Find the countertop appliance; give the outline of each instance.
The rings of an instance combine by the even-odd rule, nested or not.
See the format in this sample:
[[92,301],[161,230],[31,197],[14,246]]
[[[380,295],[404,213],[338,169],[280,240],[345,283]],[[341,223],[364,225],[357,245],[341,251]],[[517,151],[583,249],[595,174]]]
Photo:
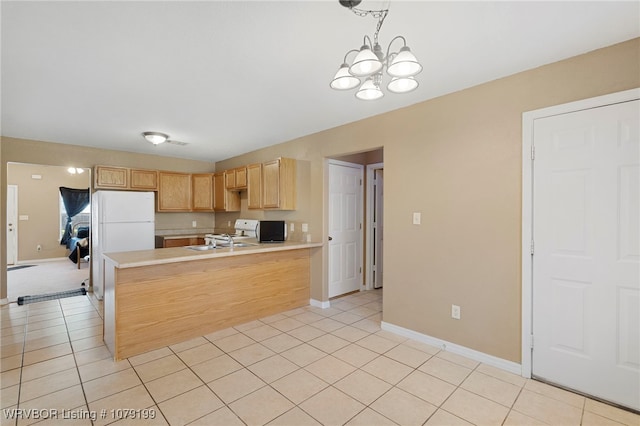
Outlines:
[[280,243],[285,241],[287,236],[286,228],[286,224],[284,220],[269,220],[267,221],[260,221],[258,228],[258,239],[260,243]]
[[93,290],[98,299],[103,299],[104,289],[104,264],[102,258],[102,253],[121,252],[151,249],[155,249],[155,225],[154,192],[109,191],[99,190],[92,195],[92,242]]

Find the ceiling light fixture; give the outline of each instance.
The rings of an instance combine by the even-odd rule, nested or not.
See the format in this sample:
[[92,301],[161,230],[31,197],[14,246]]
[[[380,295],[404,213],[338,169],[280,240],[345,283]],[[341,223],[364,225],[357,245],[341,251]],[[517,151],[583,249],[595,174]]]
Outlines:
[[142,133],[143,136],[146,140],[154,145],[158,145],[168,141],[169,137],[170,136],[164,133],[158,132],[147,131]]
[[80,174],[84,173],[84,169],[80,168],[69,167],[68,170],[67,168],[68,173],[73,174]]
[[[378,41],[378,35],[382,25],[390,9],[374,10],[364,10],[355,8],[362,0],[339,0],[340,4],[349,9],[357,15],[362,17],[370,15],[378,20],[372,43],[370,36],[364,35],[363,47],[351,50],[345,54],[343,62],[330,84],[330,87],[336,90],[350,90],[361,84],[360,77],[365,78],[364,82],[356,92],[355,96],[362,100],[373,100],[381,98],[384,94],[381,89],[384,68],[391,79],[386,88],[393,93],[407,93],[414,90],[418,87],[418,81],[413,77],[422,71],[422,66],[410,50],[406,43],[406,39],[402,36],[397,36],[392,39],[387,48],[386,56],[383,56],[383,51]],[[391,46],[397,40],[402,40],[403,46],[396,52],[391,52]],[[358,52],[350,66],[347,61],[347,57],[353,52]]]

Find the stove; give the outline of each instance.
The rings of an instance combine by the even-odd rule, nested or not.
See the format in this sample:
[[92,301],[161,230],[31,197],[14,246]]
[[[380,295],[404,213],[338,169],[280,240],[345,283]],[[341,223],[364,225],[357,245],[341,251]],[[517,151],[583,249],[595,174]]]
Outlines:
[[[257,236],[257,229],[259,224],[259,220],[241,219],[237,219],[234,226],[235,232],[229,235],[236,241],[238,240],[256,238]],[[213,238],[218,240],[227,241],[226,234],[206,234],[204,238]]]

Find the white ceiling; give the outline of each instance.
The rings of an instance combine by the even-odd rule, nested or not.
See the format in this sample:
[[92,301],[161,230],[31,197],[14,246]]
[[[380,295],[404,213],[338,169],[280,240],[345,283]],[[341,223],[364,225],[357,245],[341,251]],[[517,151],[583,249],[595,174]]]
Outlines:
[[[389,111],[552,62],[640,36],[640,1],[498,2],[479,1],[467,2],[393,1],[379,38],[384,48],[395,35],[405,35],[409,46],[424,66],[418,90],[406,95],[387,94],[383,99],[371,102],[358,101],[351,92],[336,92],[328,84],[348,50],[360,47],[364,34],[372,36],[377,22],[372,17],[361,18],[339,5],[338,1],[76,1],[1,1],[2,39],[1,135],[6,136],[210,161],[215,161]],[[154,147],[141,137],[143,131],[162,131],[188,146],[162,145]],[[364,0],[359,8],[375,8],[389,2]]]

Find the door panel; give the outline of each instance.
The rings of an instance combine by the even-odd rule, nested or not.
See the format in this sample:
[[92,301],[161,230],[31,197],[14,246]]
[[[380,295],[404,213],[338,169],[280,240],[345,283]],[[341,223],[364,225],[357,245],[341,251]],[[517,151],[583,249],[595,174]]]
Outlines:
[[640,225],[639,123],[640,101],[633,101],[539,119],[534,124],[535,159],[533,165],[533,221],[535,252],[533,258],[533,322],[534,344],[532,362],[534,376],[607,400],[640,410]]
[[329,298],[360,289],[361,284],[362,242],[361,230],[362,216],[362,190],[361,181],[363,173],[363,166],[355,165],[351,166],[329,163],[329,235],[331,239],[328,244],[329,262]]
[[18,208],[18,187],[15,185],[8,185],[7,188],[7,265],[13,265],[17,263],[17,248]]

